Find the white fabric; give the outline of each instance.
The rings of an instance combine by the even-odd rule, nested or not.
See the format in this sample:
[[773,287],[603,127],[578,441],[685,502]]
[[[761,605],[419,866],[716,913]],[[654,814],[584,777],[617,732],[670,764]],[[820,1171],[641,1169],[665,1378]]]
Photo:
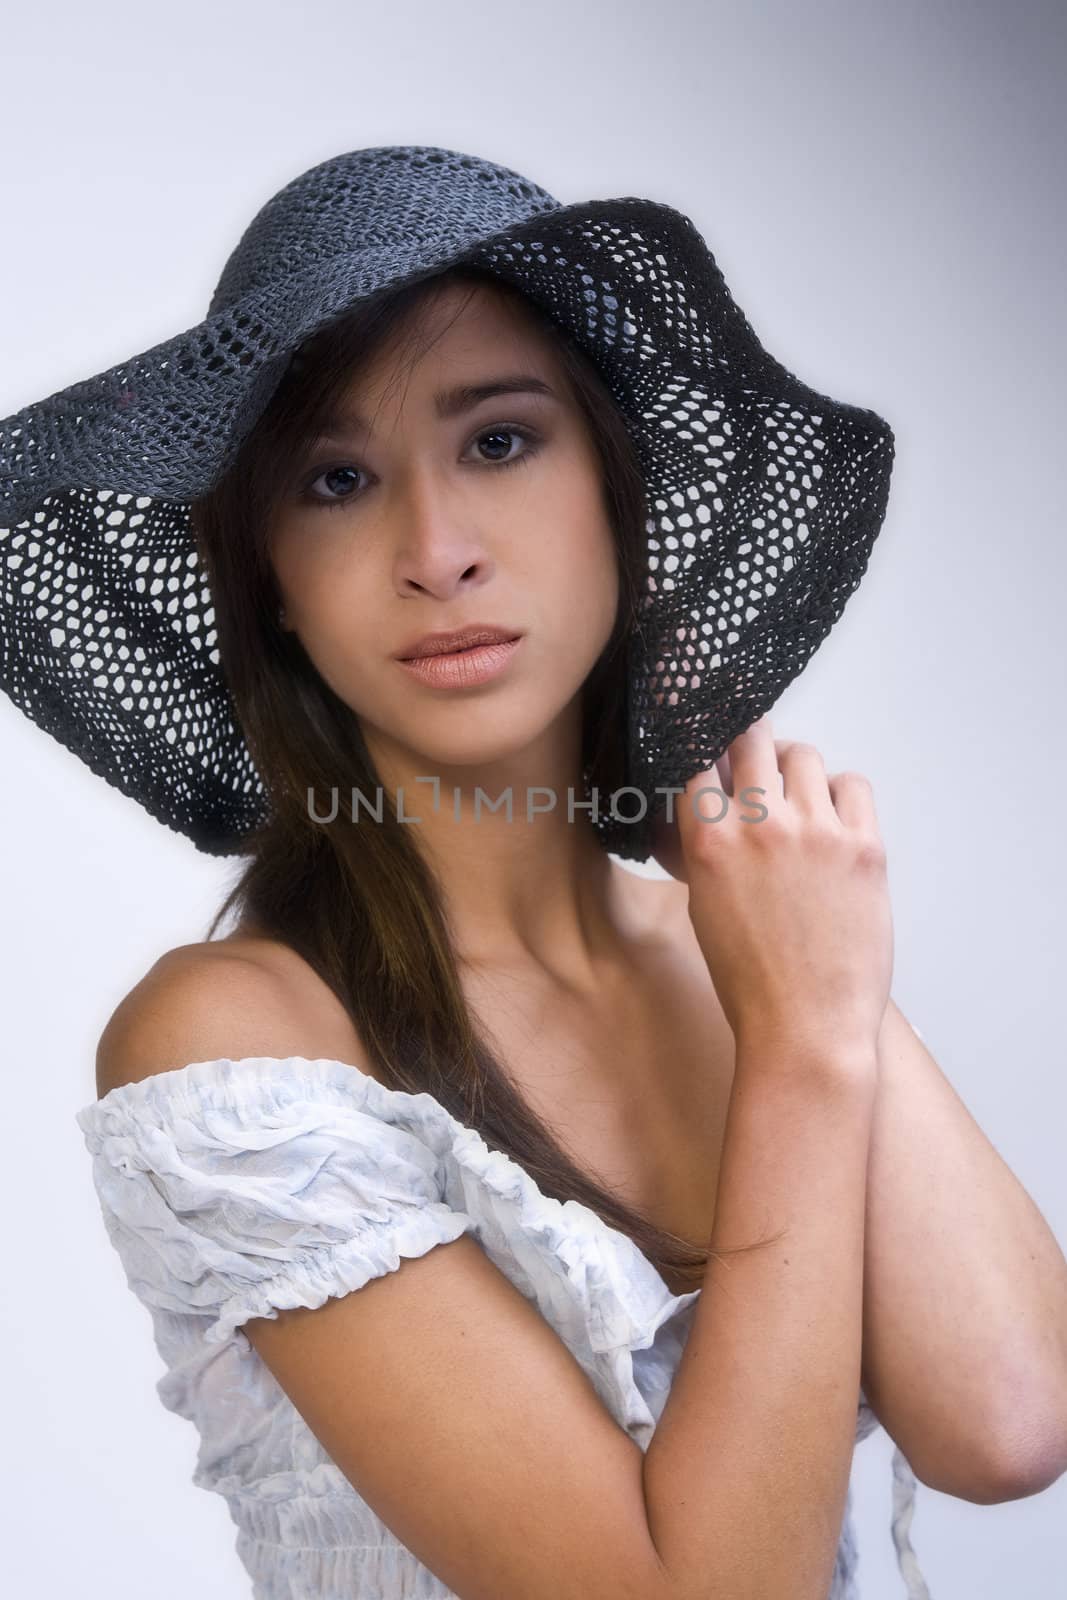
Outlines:
[[[330,1059],[256,1057],[203,1061],[119,1087],[75,1114],[93,1161],[93,1177],[108,1235],[121,1257],[129,1286],[150,1310],[157,1349],[167,1368],[156,1389],[165,1407],[193,1422],[201,1437],[193,1483],[226,1497],[255,1600],[455,1600],[448,1589],[393,1536],[326,1453],[240,1330],[242,1322],[297,1306],[316,1307],[470,1231],[493,1262],[540,1311],[582,1367],[616,1421],[645,1450],[664,1406],[700,1289],[676,1297],[634,1242],[576,1201],[548,1198],[521,1167],[451,1116],[431,1094],[393,1091],[351,1065]],[[858,1600],[850,1491],[829,1600]],[[856,1442],[880,1426],[859,1390]],[[897,1544],[901,1571],[917,1570],[907,1538]],[[908,1581],[908,1597],[928,1596],[919,1576]],[[915,1483],[898,1450],[894,1467]]]

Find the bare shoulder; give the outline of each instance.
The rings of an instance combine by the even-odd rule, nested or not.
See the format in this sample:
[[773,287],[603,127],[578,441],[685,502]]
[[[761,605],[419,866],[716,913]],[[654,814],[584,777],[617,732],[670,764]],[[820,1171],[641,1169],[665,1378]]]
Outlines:
[[178,946],[160,956],[118,1004],[103,1029],[96,1050],[96,1080],[98,1097],[118,1086],[198,1061],[252,1057],[323,1056],[345,1061],[373,1075],[354,1024],[335,993],[296,952],[279,940],[244,935]]

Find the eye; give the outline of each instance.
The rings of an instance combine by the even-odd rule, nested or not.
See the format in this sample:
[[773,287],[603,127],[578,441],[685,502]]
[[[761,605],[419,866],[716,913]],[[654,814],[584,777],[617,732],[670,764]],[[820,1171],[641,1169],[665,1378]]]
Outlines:
[[331,495],[324,495],[313,491],[312,484],[324,480],[342,480],[349,479],[362,473],[362,469],[349,465],[334,465],[326,468],[319,472],[305,492],[305,498],[313,504],[326,506],[332,508],[345,505],[347,501],[356,498],[356,494],[347,494],[341,498],[335,498]]
[[[334,487],[351,487],[353,478],[363,476],[363,469],[350,462],[344,462],[318,468],[314,477],[306,486],[302,498],[310,504],[330,509],[340,508],[359,498],[362,491],[357,488],[340,496],[315,492],[313,485],[324,480],[333,480]],[[510,424],[499,424],[480,431],[471,443],[480,446],[483,442],[513,439],[522,440],[525,447],[520,453],[483,461],[480,465],[502,469],[523,464],[540,448],[541,438],[535,431],[522,425]]]

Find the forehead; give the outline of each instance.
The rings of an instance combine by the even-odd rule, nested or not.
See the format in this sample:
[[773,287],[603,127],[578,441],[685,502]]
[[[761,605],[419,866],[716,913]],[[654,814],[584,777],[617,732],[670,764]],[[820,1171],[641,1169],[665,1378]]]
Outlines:
[[505,336],[526,341],[545,342],[545,336],[538,323],[534,308],[519,291],[506,284],[480,280],[475,282],[431,279],[426,283],[423,293],[409,308],[403,320],[404,329],[418,325],[432,337],[452,331],[459,338],[472,339]]
[[483,400],[502,395],[524,395],[543,401],[564,400],[566,387],[552,340],[523,304],[481,286],[448,283],[414,306],[390,337],[348,383],[324,424],[327,432],[367,433],[373,430],[365,419],[396,390],[405,397],[410,389],[423,394],[437,419],[447,420],[474,408]]

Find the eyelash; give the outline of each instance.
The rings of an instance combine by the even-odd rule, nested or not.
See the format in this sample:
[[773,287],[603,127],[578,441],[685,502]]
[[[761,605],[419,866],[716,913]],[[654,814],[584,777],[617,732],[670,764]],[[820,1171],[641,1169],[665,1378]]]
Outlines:
[[[480,463],[485,467],[498,470],[518,466],[527,462],[539,449],[542,441],[539,435],[529,428],[514,424],[497,424],[482,430],[471,440],[471,444],[477,444],[482,440],[495,434],[511,434],[524,440],[527,447],[518,455],[502,461]],[[311,487],[319,478],[332,472],[351,470],[354,464],[350,462],[338,462],[318,467],[306,487],[302,497],[308,503],[316,507],[332,510],[347,506],[360,497],[362,492],[358,489],[351,494],[340,498],[328,497],[313,493]],[[355,467],[355,471],[362,472],[362,468]]]

